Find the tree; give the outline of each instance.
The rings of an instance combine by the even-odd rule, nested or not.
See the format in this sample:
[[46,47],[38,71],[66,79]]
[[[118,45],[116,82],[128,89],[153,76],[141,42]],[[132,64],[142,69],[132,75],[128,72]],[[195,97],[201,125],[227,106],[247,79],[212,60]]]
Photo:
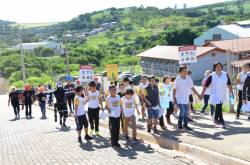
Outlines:
[[34,54],[37,56],[41,56],[41,53],[44,48],[44,47],[39,46],[39,47],[34,48]]
[[43,48],[40,53],[42,57],[48,57],[56,55],[55,54],[54,50],[50,48]]

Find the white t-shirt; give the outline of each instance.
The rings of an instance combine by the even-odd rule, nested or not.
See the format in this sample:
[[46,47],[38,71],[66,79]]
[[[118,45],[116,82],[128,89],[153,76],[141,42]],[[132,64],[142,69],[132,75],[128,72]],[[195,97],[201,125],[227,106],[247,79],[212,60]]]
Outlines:
[[245,81],[247,77],[247,72],[241,72],[239,75],[240,80],[240,84],[237,85],[237,89],[239,90],[243,90],[243,86]]
[[124,116],[127,117],[135,116],[134,110],[135,100],[133,96],[131,99],[126,99],[128,98],[124,97],[120,100],[122,101],[122,105]]
[[226,71],[225,73],[223,70],[221,76],[217,75],[214,71],[211,75],[212,77],[212,81],[210,87],[211,85],[211,104],[214,105],[224,103],[226,99],[226,92],[228,79]]
[[178,77],[177,77],[174,83],[174,87],[176,90],[176,94],[177,104],[188,104],[189,102],[189,97],[191,89],[193,86],[193,80],[189,77],[188,76],[184,79],[180,76]]
[[110,96],[107,97],[107,100],[109,104],[111,113],[111,117],[116,117],[114,118],[120,117],[121,112],[120,103],[120,95],[119,97],[118,95],[114,98]]
[[88,103],[88,107],[94,109],[99,107],[99,99],[100,91],[97,90],[94,92],[89,91],[88,94],[89,102]]
[[165,85],[167,84],[163,84],[168,88],[169,95],[170,93],[169,101],[172,102],[173,100],[173,87],[172,83],[168,83],[170,84]]
[[80,96],[76,96],[74,99],[74,103],[76,107],[77,105],[78,109],[77,112],[77,116],[80,116],[85,114],[85,110],[84,106],[85,108],[84,102],[84,98]]

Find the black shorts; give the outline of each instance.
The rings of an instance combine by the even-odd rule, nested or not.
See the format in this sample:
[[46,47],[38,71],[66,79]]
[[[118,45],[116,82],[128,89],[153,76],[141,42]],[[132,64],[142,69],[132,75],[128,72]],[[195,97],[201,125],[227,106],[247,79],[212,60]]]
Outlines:
[[88,121],[85,114],[84,115],[78,116],[77,117],[75,120],[76,122],[76,130],[78,130],[78,131],[83,129],[83,127],[86,128],[88,128]]
[[189,101],[191,104],[194,100],[193,99],[193,95],[191,95],[193,94],[189,95]]

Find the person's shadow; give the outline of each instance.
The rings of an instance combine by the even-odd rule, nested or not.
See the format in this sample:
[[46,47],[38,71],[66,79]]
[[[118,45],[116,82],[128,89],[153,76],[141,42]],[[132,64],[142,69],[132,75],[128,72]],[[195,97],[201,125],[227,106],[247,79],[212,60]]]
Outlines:
[[[109,142],[110,141],[105,138],[101,136],[93,136],[93,139],[91,141],[87,141],[87,143],[83,138],[83,143],[80,144],[80,148],[87,151],[95,151],[93,150],[98,149],[107,148],[111,146]],[[91,143],[94,141],[95,141],[95,143]]]
[[127,157],[129,159],[136,159],[138,154],[138,152],[142,152],[147,154],[154,153],[154,151],[151,147],[150,145],[146,145],[142,142],[135,144],[126,143],[128,144],[123,148],[124,147],[118,148],[114,148],[114,149],[118,154],[118,156],[123,157]]

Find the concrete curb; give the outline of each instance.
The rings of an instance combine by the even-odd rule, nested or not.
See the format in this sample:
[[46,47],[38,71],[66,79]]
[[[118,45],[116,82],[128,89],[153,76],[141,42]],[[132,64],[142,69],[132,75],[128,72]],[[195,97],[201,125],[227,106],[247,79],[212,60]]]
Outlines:
[[[185,143],[176,141],[174,140],[164,138],[159,135],[155,134],[150,134],[146,132],[138,130],[137,131],[137,136],[138,138],[153,144],[156,144],[163,148],[169,149],[178,151],[188,155],[197,157],[201,160],[209,164],[214,165],[250,165],[250,162],[242,159],[226,155],[225,154],[214,151],[204,148],[190,144]],[[101,120],[100,125],[101,126],[105,128],[108,128],[108,123],[106,122],[102,122]],[[46,108],[52,110],[54,109],[50,107],[49,107]]]

